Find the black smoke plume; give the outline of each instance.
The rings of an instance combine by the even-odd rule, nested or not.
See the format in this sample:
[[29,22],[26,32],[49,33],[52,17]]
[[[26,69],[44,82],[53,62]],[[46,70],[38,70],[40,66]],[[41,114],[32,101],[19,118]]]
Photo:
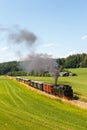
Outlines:
[[[36,35],[35,34],[31,32],[26,29],[20,29],[20,27],[19,26],[15,26],[12,28],[0,26],[0,32],[6,32],[7,34],[7,38],[10,42],[12,44],[19,45],[20,47],[18,51],[17,50],[16,54],[19,54],[21,58],[21,60],[24,62],[21,62],[20,66],[27,72],[29,73],[30,72],[33,70],[36,72],[46,72],[48,71],[54,79],[55,80],[55,84],[57,84],[57,80],[59,75],[59,66],[55,60],[51,57],[48,55],[43,54],[29,55],[30,54],[31,54],[30,48],[36,47],[36,44],[35,44],[38,39]],[[26,45],[26,49],[27,49],[29,53],[26,56],[26,58],[22,58],[22,55],[20,51],[21,48],[23,52],[22,44],[25,44]],[[35,49],[33,49],[34,54],[35,53]]]
[[55,83],[56,84],[57,84],[57,80],[59,76],[59,66],[57,62],[53,59],[50,57],[48,56],[50,55],[38,54],[36,55],[32,55],[26,58],[21,64],[22,68],[25,68],[23,69],[27,71],[25,72],[29,72],[28,73],[32,71],[32,70],[36,72],[49,72],[54,79]]
[[[20,57],[21,58],[26,54],[26,56],[32,53],[36,47],[37,43],[36,45],[38,39],[36,35],[35,34],[31,32],[27,29],[20,28],[18,25],[14,25],[13,27],[7,27],[0,25],[0,33],[5,34],[1,36],[4,36],[7,41],[7,45],[19,59],[20,61]],[[25,53],[27,52],[27,54]]]
[[26,29],[22,29],[17,25],[13,26],[13,28],[5,27],[4,28],[1,24],[0,27],[0,32],[6,32],[7,34],[7,39],[12,42],[13,42],[14,45],[16,43],[17,44],[21,43],[19,44],[23,43],[29,46],[31,46],[36,42],[37,38],[37,36],[33,33]]
[[32,33],[25,29],[20,29],[22,30],[16,30],[15,32],[11,32],[8,36],[8,39],[14,42],[15,43],[19,44],[20,42],[20,44],[23,43],[27,44],[29,46],[33,45],[37,39],[36,35]]

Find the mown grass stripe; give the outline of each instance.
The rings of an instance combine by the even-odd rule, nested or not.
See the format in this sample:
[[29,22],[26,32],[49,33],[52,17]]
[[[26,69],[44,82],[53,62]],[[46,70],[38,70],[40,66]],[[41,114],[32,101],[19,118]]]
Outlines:
[[[23,85],[20,84],[15,81],[12,80],[5,77],[4,78],[3,76],[4,80],[1,80],[2,78],[1,76],[0,78],[0,91],[2,91],[0,94],[1,98],[0,99],[0,126],[1,130],[86,130],[87,126],[87,111],[76,107],[58,100],[52,99],[48,97],[46,97],[37,93],[36,92],[29,89]],[[17,105],[14,104],[14,100],[15,101]],[[23,100],[25,103],[25,104],[21,101]],[[8,89],[5,88],[7,87]]]
[[16,101],[16,103],[19,99],[20,103],[21,103],[25,105],[26,105],[24,99],[20,96],[19,95],[16,90],[13,89],[13,86],[15,89],[15,85],[13,83],[12,87],[9,81],[7,83],[9,86],[10,90],[12,93],[13,97],[17,98]]

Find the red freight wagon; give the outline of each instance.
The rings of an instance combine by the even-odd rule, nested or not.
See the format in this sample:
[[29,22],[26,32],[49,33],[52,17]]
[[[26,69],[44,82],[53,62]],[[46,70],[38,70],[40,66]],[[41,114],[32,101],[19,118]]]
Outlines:
[[48,93],[52,93],[53,91],[53,85],[51,84],[44,83],[43,86],[43,91],[47,92]]

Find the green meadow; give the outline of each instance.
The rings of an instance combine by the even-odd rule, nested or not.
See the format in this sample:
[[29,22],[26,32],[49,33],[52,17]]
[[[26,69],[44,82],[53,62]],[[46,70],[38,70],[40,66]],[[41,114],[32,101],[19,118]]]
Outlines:
[[[71,86],[72,86],[74,92],[74,96],[79,98],[79,100],[87,102],[87,68],[78,68],[74,69],[67,69],[73,73],[77,74],[77,76],[62,77],[59,77],[58,80],[58,84],[67,84]],[[26,78],[42,81],[52,83],[54,83],[54,81],[52,77],[33,77],[29,76],[31,77],[26,77]]]
[[77,68],[75,69],[69,69],[70,71],[76,74],[77,74],[77,76],[65,77],[60,77],[59,80],[60,83],[65,83],[71,85],[73,89],[74,93],[74,95],[75,95],[79,97],[79,101],[80,100],[87,102],[87,68]]
[[[77,107],[67,103],[60,101],[62,100],[56,99],[52,99],[34,91],[30,89],[24,85],[21,84],[16,81],[4,76],[1,76],[0,79],[0,130],[87,130],[87,110],[81,109]],[[63,82],[68,81],[64,79],[63,81],[62,76],[60,79],[59,77],[59,82]],[[79,90],[79,86],[75,86],[77,87],[76,89],[74,85],[73,87],[75,90],[75,91]],[[53,82],[51,78],[49,79],[50,83],[51,81]],[[79,72],[78,72],[79,74],[81,73]],[[75,83],[77,81],[76,79]],[[69,82],[70,84],[72,83],[70,82]],[[84,92],[83,95],[85,95]],[[71,77],[74,78],[76,77]],[[81,82],[80,80],[79,83]]]

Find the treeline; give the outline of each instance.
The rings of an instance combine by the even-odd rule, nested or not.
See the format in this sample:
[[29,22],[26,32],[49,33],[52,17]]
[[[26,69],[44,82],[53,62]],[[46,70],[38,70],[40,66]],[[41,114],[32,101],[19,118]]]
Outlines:
[[22,75],[26,75],[26,72],[23,71],[21,67],[20,69],[19,62],[15,61],[13,61],[11,62],[0,63],[0,75],[12,75],[13,76],[20,75],[18,76]]
[[51,75],[47,72],[43,72],[41,73],[33,71],[33,70],[29,73],[27,73],[27,72],[23,70],[23,67],[22,69],[20,65],[21,63],[22,62],[13,61],[11,62],[0,63],[0,75],[4,75],[15,76],[23,76],[24,74],[24,76],[28,75],[35,76],[49,76]]
[[79,68],[87,67],[87,54],[85,53],[81,54],[79,54],[71,55],[66,58],[61,58],[57,59],[57,61],[61,67],[66,68],[77,68],[81,67]]
[[[66,58],[60,58],[56,59],[57,62],[60,66],[60,70],[63,70],[63,68],[76,68],[83,67],[87,67],[87,54],[85,53],[81,54],[71,55]],[[17,76],[23,75],[27,75],[27,73],[19,66],[19,63],[21,62],[13,61],[12,62],[0,63],[0,75],[15,75],[13,76],[19,75]],[[28,74],[29,75],[44,76],[50,76],[48,72],[40,73],[35,73],[33,70],[32,72]]]

